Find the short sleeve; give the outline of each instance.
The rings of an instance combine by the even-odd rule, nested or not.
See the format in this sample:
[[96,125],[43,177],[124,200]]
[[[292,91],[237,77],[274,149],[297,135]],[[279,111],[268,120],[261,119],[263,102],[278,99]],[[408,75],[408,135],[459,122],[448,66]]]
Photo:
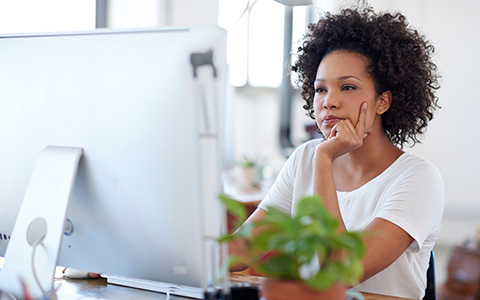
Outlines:
[[264,210],[268,211],[268,207],[274,207],[290,215],[291,215],[292,201],[293,192],[294,176],[294,166],[295,156],[292,154],[287,160],[280,171],[274,183],[265,197],[260,203],[258,207]]
[[310,174],[308,180],[312,181],[311,170],[307,169],[304,165],[311,166],[311,160],[313,156],[313,152],[316,147],[321,141],[317,139],[315,140],[311,140],[299,146],[295,150],[287,160],[282,168],[269,192],[259,205],[260,208],[267,210],[270,205],[292,216],[292,207],[295,202],[296,193],[302,193],[303,191],[302,183],[297,182],[303,180],[302,173]]
[[444,206],[444,186],[442,177],[436,167],[432,164],[423,160],[409,169],[399,178],[393,181],[388,188],[388,192],[387,200],[376,216],[387,220],[397,225],[407,232],[414,240],[414,241],[407,251],[414,252],[418,252],[423,246],[428,237],[433,233],[438,232],[441,222]]

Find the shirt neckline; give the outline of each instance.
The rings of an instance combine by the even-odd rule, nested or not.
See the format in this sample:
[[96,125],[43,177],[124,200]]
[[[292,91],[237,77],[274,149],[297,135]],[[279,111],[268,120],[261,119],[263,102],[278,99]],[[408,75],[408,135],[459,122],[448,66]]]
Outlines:
[[344,197],[349,196],[353,196],[357,194],[361,193],[365,190],[369,189],[370,186],[375,184],[384,177],[389,175],[389,173],[393,172],[395,166],[399,164],[406,159],[411,155],[407,152],[404,152],[391,164],[383,171],[378,175],[358,188],[351,191],[341,191],[337,190],[337,195],[341,195]]

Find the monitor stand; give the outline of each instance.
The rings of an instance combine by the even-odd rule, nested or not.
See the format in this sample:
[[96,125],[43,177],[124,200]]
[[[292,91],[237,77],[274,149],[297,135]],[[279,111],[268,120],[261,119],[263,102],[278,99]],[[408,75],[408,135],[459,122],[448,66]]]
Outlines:
[[37,160],[20,209],[5,255],[4,265],[0,273],[0,288],[20,299],[26,298],[25,289],[31,299],[43,299],[47,293],[47,299],[56,299],[53,287],[53,280],[63,234],[66,215],[76,176],[79,162],[84,150],[80,148],[58,147],[49,146],[43,150]]

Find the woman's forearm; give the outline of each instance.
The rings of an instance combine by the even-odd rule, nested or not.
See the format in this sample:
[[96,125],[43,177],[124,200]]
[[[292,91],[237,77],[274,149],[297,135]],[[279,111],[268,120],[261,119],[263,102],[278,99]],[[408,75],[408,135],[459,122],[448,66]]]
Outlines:
[[345,231],[346,229],[340,212],[336,190],[335,182],[333,177],[332,168],[332,160],[328,156],[324,155],[318,150],[314,158],[314,175],[313,190],[314,194],[319,195],[322,199],[324,205],[329,212],[339,220],[339,231]]

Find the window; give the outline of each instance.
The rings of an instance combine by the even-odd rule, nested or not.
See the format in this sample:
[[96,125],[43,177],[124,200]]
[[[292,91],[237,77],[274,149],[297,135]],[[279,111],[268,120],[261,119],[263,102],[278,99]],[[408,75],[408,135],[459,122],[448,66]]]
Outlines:
[[95,0],[44,0],[40,1],[36,0],[17,0],[13,1],[3,0],[0,3],[0,33],[22,33],[45,32],[73,31],[90,30],[95,28],[95,10],[96,4]]
[[[283,59],[285,23],[285,10],[290,9],[279,3],[269,0],[247,0],[241,1],[219,0],[219,26],[229,30],[228,41],[228,62],[230,66],[230,78],[233,85],[238,87],[247,85],[259,87],[277,87],[281,84],[283,72],[286,63]],[[293,16],[292,41],[294,45],[304,35],[309,20],[308,15],[312,7],[299,6],[293,8]],[[253,8],[239,19],[247,4],[254,4]]]

